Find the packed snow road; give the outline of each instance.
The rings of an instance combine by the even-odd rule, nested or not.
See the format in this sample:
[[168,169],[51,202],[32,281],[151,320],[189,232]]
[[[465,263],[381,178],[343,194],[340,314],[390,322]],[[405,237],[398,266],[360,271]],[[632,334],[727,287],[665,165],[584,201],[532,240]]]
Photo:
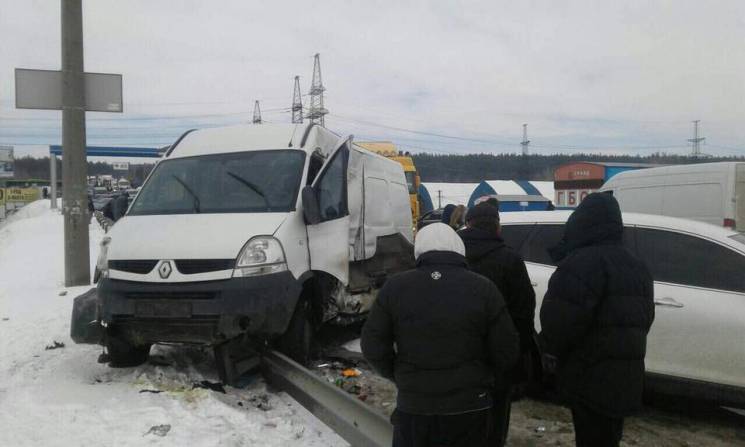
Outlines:
[[[155,346],[150,363],[141,367],[116,369],[97,363],[101,348],[89,345],[76,345],[68,338],[72,299],[89,287],[64,288],[62,216],[50,210],[48,200],[29,204],[0,228],[0,446],[44,445],[48,446],[137,445],[209,446],[217,445],[296,446],[334,446],[347,444],[287,395],[268,390],[263,380],[258,377],[242,388],[219,387],[211,355],[196,348]],[[104,233],[94,221],[91,227],[91,255],[94,264],[98,243]]]

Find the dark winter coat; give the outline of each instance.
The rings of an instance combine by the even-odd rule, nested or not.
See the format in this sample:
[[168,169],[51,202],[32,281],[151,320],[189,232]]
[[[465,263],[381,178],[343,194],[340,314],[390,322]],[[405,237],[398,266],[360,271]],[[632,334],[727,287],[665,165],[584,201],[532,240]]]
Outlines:
[[113,220],[116,221],[123,217],[125,215],[129,205],[128,199],[128,195],[125,193],[120,194],[120,195],[113,199]]
[[557,380],[560,390],[570,403],[580,403],[608,416],[623,417],[640,409],[645,369],[646,339],[654,318],[653,287],[652,276],[644,264],[622,246],[623,223],[618,203],[612,196],[604,193],[595,193],[588,196],[570,217],[566,225],[564,237],[560,245],[551,251],[552,257],[560,262],[550,281],[540,312],[542,330],[541,335],[546,351],[558,358]]
[[[505,300],[509,313],[520,337],[521,353],[528,354],[533,349],[534,323],[536,302],[535,293],[522,258],[519,254],[506,245],[500,236],[496,233],[477,228],[467,228],[458,233],[464,241],[468,265],[471,270],[488,278],[497,286]],[[527,371],[520,370],[513,374],[512,379],[518,382],[527,381]]]
[[416,269],[396,275],[389,279],[379,293],[362,333],[362,349],[365,357],[382,375],[395,381],[398,389],[397,409],[412,414],[454,414],[488,408],[492,405],[491,394],[508,369],[512,367],[518,356],[518,337],[499,291],[489,280],[468,270],[464,256],[453,252],[429,251],[418,257]]
[[535,295],[525,264],[521,256],[511,248],[507,246],[499,235],[477,228],[468,228],[458,232],[465,244],[467,261],[470,269],[490,279],[499,289],[505,301],[511,317],[520,336],[521,347],[526,348],[532,345],[536,302]]

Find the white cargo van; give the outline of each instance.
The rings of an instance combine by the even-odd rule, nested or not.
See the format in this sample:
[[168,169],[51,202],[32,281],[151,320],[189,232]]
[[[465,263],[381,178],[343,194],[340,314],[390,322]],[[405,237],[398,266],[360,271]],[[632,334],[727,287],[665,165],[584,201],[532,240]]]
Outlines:
[[185,133],[168,151],[153,170],[125,216],[114,225],[102,243],[97,268],[100,272],[96,318],[105,328],[103,341],[113,364],[137,364],[146,360],[152,343],[169,342],[217,345],[243,335],[262,340],[278,339],[288,353],[302,361],[307,354],[312,329],[325,322],[350,323],[365,316],[386,276],[413,266],[413,241],[407,184],[402,165],[354,145],[351,137],[342,137],[314,124],[281,125],[263,124],[197,130]]
[[618,201],[623,212],[631,212],[661,215],[691,219],[731,228],[741,231],[745,231],[745,162],[718,162],[654,168],[623,172],[611,178],[599,191],[611,192]]

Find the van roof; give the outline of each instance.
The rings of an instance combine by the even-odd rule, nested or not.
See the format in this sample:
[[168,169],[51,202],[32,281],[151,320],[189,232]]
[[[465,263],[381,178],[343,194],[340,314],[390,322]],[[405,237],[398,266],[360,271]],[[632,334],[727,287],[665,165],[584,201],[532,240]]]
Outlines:
[[628,171],[620,173],[611,178],[601,189],[606,189],[619,181],[626,179],[644,177],[679,174],[709,172],[714,173],[725,172],[734,165],[739,164],[744,162],[715,162],[711,163],[699,163],[678,165],[659,167],[641,170]]
[[[635,213],[622,213],[623,220],[625,225],[651,226],[671,229],[683,232],[696,234],[726,241],[729,237],[740,234],[737,231],[698,221],[666,216]],[[500,213],[500,220],[502,224],[526,223],[565,223],[573,211],[568,210],[544,211],[510,212]]]
[[222,127],[199,129],[188,132],[167,152],[165,158],[178,158],[210,154],[262,150],[296,149],[312,152],[317,146],[329,152],[340,143],[341,137],[330,131],[318,125],[309,123],[305,124],[246,124]]

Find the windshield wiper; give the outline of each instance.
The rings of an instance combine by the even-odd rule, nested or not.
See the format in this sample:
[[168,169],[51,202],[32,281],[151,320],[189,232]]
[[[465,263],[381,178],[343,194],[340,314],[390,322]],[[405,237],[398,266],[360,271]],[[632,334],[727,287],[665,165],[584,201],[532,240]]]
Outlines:
[[200,201],[198,197],[186,183],[174,174],[172,177],[190,194],[193,198],[193,203],[195,213],[200,213]]
[[242,184],[246,186],[258,194],[265,202],[268,206],[268,201],[263,191],[257,187],[257,186],[243,178],[232,172],[226,170],[226,174]]

